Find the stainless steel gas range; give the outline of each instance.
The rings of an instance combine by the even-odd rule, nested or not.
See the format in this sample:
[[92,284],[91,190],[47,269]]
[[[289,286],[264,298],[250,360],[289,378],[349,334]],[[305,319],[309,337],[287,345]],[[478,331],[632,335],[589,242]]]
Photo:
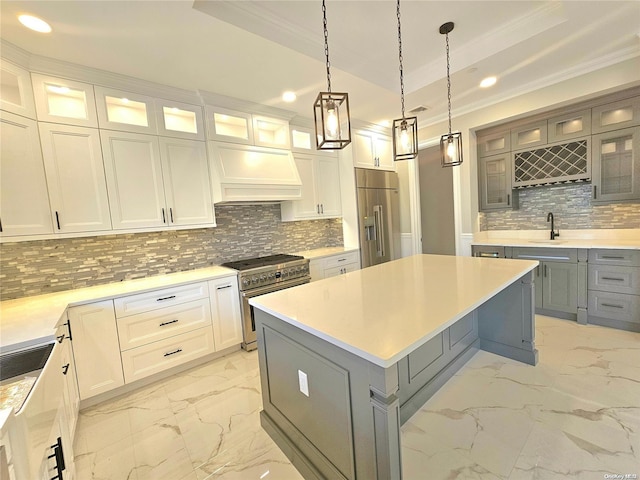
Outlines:
[[224,263],[222,266],[238,270],[238,283],[239,287],[243,327],[243,339],[242,348],[249,351],[257,348],[257,341],[253,308],[249,304],[249,299],[256,296],[304,284],[310,282],[309,265],[309,260],[301,256],[280,254],[270,256],[253,258]]

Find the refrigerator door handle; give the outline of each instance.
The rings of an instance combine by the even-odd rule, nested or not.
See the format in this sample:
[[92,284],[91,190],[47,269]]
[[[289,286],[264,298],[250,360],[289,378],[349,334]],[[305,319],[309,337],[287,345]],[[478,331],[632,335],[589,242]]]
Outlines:
[[384,242],[384,236],[382,218],[383,220],[383,214],[382,205],[375,205],[373,208],[374,214],[376,234],[376,241],[377,257],[383,257],[385,249]]

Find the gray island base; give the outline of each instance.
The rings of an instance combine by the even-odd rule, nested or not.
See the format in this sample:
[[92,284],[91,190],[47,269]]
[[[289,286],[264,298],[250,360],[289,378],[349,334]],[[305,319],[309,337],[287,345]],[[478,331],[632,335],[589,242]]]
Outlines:
[[252,299],[256,324],[263,403],[260,423],[305,479],[402,479],[400,427],[459,369],[480,349],[533,365],[538,362],[534,339],[534,287],[532,271],[538,263],[530,261],[418,255],[344,275]]

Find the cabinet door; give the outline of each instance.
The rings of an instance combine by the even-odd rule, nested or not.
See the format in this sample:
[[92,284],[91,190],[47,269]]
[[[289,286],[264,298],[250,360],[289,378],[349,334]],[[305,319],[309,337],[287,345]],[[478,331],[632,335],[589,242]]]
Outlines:
[[157,118],[157,126],[159,135],[170,137],[205,141],[202,106],[192,105],[165,100],[155,99],[155,107]]
[[0,235],[7,236],[45,234],[53,232],[47,187],[37,125],[36,121],[6,112],[0,112]]
[[320,212],[316,178],[314,169],[315,167],[315,161],[314,156],[297,154],[294,157],[295,162],[302,184],[301,190],[302,196],[300,200],[285,202],[281,206],[282,219],[286,221],[292,220],[311,219],[318,218]]
[[95,92],[99,127],[102,129],[110,129],[131,132],[157,134],[154,99],[150,97],[132,93],[95,86],[94,88]]
[[63,399],[66,417],[66,427],[71,443],[74,439],[78,416],[80,399],[77,381],[77,376],[73,354],[71,340],[67,333],[66,326],[62,325],[58,330],[64,330],[57,334],[59,339],[63,335],[62,342],[62,367],[64,386],[63,395]]
[[158,138],[154,136],[103,130],[100,131],[113,229],[119,229],[166,226],[168,212],[165,211],[165,200]]
[[640,199],[640,127],[633,127],[592,136],[592,173],[593,202],[599,202]]
[[362,168],[373,168],[377,166],[377,161],[374,148],[375,148],[373,134],[369,132],[359,131],[354,131],[352,140],[353,152],[354,166]]
[[162,163],[162,174],[164,181],[164,188],[168,210],[167,220],[169,225],[213,225],[214,221],[213,207],[206,149],[205,143],[199,141],[175,139],[161,137],[159,140]]
[[640,125],[640,97],[634,97],[619,101],[596,107],[592,109],[592,134],[600,133]]
[[205,106],[207,130],[207,139],[214,140],[251,145],[253,144],[254,139],[252,119],[250,114],[211,106]]
[[51,210],[56,230],[63,233],[111,230],[111,223],[99,132],[91,128],[45,123],[39,125],[43,156],[51,206]]
[[318,192],[318,202],[320,205],[320,215],[326,218],[333,218],[342,216],[340,179],[338,159],[329,157],[316,157],[316,181]]
[[547,144],[547,120],[542,121],[527,125],[511,130],[511,150],[517,150],[528,149],[537,146]]
[[36,74],[32,74],[32,79],[38,120],[42,121],[97,128],[98,124],[93,85],[79,82]]
[[375,138],[375,152],[377,159],[377,164],[379,168],[386,170],[395,171],[395,165],[393,159],[393,154],[392,141],[391,137],[384,135],[377,135]]
[[543,293],[544,289],[543,278],[542,272],[544,267],[541,261],[540,264],[536,267],[535,272],[535,308],[539,309],[543,308]]
[[479,164],[479,180],[480,210],[486,210],[511,208],[511,169],[510,154],[502,154],[489,157],[485,157],[478,160]]
[[37,118],[30,76],[28,71],[3,59],[0,59],[0,76],[2,80],[0,83],[0,109],[33,119]]
[[237,282],[237,276],[232,276],[209,281],[209,290],[212,319],[215,350],[218,351],[230,347],[238,345],[242,342],[243,338],[240,308],[240,300]]
[[113,301],[110,300],[71,308],[68,313],[73,339],[73,348],[80,398],[85,399],[124,385],[124,380]]
[[511,149],[511,138],[510,133],[507,129],[506,131],[498,132],[485,135],[481,134],[477,136],[478,153],[479,157],[483,157],[509,153]]
[[285,149],[290,149],[289,128],[288,121],[284,120],[255,115],[252,115],[254,138],[255,145]]
[[548,138],[548,142],[551,143],[567,140],[584,136],[591,134],[591,109],[569,113],[551,118],[547,120]]
[[543,270],[543,308],[546,309],[570,313],[577,313],[577,264],[553,262],[543,262],[542,266]]

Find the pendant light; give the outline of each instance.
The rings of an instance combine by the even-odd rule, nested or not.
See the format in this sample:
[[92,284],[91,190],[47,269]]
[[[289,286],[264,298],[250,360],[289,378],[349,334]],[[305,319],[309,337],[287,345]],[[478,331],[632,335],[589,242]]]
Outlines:
[[447,77],[448,101],[448,117],[449,133],[441,136],[440,145],[442,161],[442,166],[445,167],[460,165],[463,161],[462,152],[462,137],[461,132],[452,132],[451,123],[451,85],[450,76],[449,53],[449,40],[448,35],[454,28],[454,22],[448,22],[440,26],[439,33],[445,35],[446,41]]
[[347,146],[351,141],[351,134],[349,104],[347,93],[337,93],[331,91],[330,63],[329,58],[328,37],[325,0],[322,1],[323,20],[324,40],[326,61],[327,81],[327,92],[320,92],[318,95],[314,104],[314,118],[316,138],[316,145],[318,150],[328,150],[341,149]]
[[398,39],[399,49],[399,61],[401,100],[402,119],[393,120],[393,149],[394,161],[408,160],[417,157],[418,151],[417,117],[406,118],[405,113],[403,67],[400,4],[400,0],[397,0]]

